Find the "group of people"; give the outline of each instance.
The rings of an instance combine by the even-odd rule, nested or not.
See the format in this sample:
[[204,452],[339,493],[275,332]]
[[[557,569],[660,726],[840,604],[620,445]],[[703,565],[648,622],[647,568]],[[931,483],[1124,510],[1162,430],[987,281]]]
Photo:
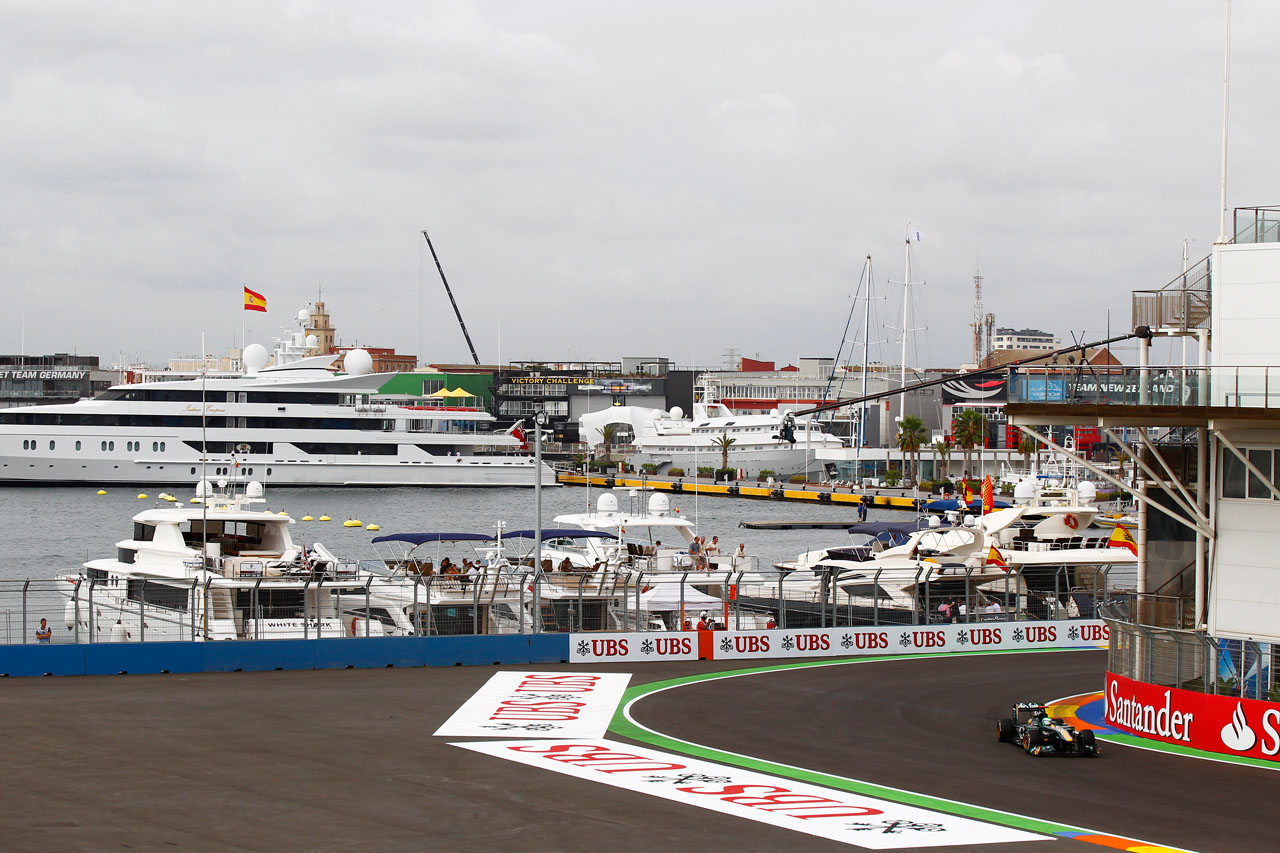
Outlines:
[[[968,602],[964,600],[949,599],[939,604],[937,610],[940,622],[951,622],[964,621],[970,612]],[[1002,612],[1003,608],[999,602],[993,599],[982,603],[976,603],[973,609],[974,613],[997,614]]]
[[[722,551],[718,536],[713,535],[708,543],[706,536],[696,536],[689,544],[687,551],[692,560],[693,567],[698,570],[709,570],[715,557],[727,552]],[[733,563],[736,567],[738,561],[747,558],[747,551],[745,543],[741,543],[729,554],[733,559]]]

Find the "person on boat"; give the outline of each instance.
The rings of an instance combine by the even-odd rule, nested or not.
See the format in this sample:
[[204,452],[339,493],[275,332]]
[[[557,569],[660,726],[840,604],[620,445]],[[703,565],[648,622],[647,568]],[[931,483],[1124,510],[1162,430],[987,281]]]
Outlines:
[[558,568],[559,572],[573,572],[575,569],[570,559],[567,555],[562,561]]
[[440,568],[440,573],[443,574],[454,575],[461,574],[461,569],[452,562],[449,557],[445,556],[441,561]]
[[35,636],[38,643],[43,644],[51,643],[52,631],[45,618],[41,618],[38,628],[36,629]]
[[700,537],[694,537],[688,548],[688,553],[690,556],[694,570],[700,570],[702,566],[701,548]]

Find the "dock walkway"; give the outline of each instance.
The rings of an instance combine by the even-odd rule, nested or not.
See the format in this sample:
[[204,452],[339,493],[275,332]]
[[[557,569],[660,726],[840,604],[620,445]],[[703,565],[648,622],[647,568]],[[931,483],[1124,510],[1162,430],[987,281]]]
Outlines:
[[847,504],[852,508],[865,501],[870,508],[918,511],[921,504],[933,496],[923,496],[919,499],[909,496],[902,490],[881,489],[870,491],[860,491],[845,487],[811,484],[801,485],[776,483],[772,485],[746,482],[718,483],[697,478],[668,478],[628,475],[615,476],[560,473],[558,477],[560,484],[567,485],[612,488],[630,488],[707,496],[740,497],[771,500]]

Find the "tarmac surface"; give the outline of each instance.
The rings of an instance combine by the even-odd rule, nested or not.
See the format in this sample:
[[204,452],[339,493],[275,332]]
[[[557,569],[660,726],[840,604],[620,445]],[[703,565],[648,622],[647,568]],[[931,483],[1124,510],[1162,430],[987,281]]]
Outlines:
[[[458,749],[432,732],[493,675],[494,667],[443,668],[12,679],[0,683],[0,708],[5,724],[0,795],[0,847],[6,850],[229,849],[533,851],[850,849],[843,845]],[[780,671],[695,684],[645,697],[635,704],[636,720],[672,736],[790,764],[1195,850],[1275,850],[1269,807],[1280,795],[1280,773],[1105,745],[1101,759],[1031,758],[1012,745],[995,743],[993,720],[1019,699],[1050,699],[1101,688],[1104,657],[1100,651],[894,661]],[[591,671],[631,671],[633,685],[691,674],[746,668],[751,662],[691,662],[595,668]],[[1099,850],[1072,840],[989,846],[1004,851],[1062,846]],[[527,667],[563,672],[564,664]]]

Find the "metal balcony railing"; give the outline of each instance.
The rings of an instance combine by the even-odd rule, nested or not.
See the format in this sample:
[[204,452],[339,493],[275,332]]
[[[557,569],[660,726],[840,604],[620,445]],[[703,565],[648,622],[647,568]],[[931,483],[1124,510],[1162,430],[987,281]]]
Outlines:
[[1184,331],[1206,327],[1210,318],[1211,276],[1211,256],[1207,256],[1158,290],[1139,290],[1132,293],[1132,319],[1134,328],[1144,325],[1156,329],[1177,329]]
[[1220,407],[1250,409],[1280,409],[1280,366],[1247,366],[1187,367],[1153,366],[1148,368],[1130,367],[1081,368],[1073,370],[1041,367],[1021,367],[1008,370],[1008,402],[1025,403],[1189,407]]
[[1280,242],[1280,206],[1264,206],[1266,207],[1238,208],[1234,210],[1234,244],[1254,243],[1267,243]]

